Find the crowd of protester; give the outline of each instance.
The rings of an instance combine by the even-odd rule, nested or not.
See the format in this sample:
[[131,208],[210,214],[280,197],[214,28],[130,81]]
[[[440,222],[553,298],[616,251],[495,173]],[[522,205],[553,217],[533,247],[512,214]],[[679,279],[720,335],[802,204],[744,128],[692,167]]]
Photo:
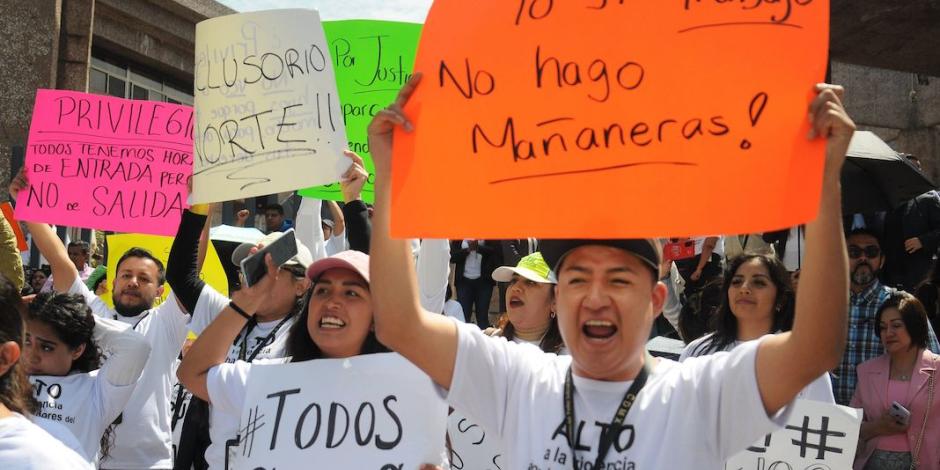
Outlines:
[[[222,258],[227,270],[236,271],[243,260],[290,229],[297,231],[297,255],[279,266],[266,257],[266,275],[251,287],[233,281],[226,296],[200,279],[212,207],[195,204],[184,212],[166,264],[140,247],[120,255],[110,280],[103,265],[91,266],[87,243],[64,244],[48,224],[23,223],[49,267],[24,270],[9,229],[1,230],[0,327],[0,468],[225,469],[229,442],[235,438],[253,364],[308,361],[394,351],[409,359],[445,391],[448,405],[473,419],[501,441],[508,468],[524,468],[553,444],[558,423],[604,423],[616,428],[626,421],[645,431],[629,451],[613,449],[604,427],[588,426],[579,436],[591,449],[569,448],[576,461],[602,464],[627,454],[641,468],[723,468],[724,461],[782,423],[783,410],[797,397],[864,409],[856,469],[940,469],[940,400],[933,397],[940,358],[935,330],[940,319],[940,266],[936,261],[940,227],[940,196],[930,192],[888,214],[841,214],[839,176],[854,125],[841,106],[842,88],[820,84],[809,112],[815,135],[828,140],[819,217],[803,226],[771,233],[636,240],[395,240],[389,234],[392,130],[412,127],[402,109],[420,78],[403,87],[397,101],[376,115],[368,131],[375,169],[375,211],[361,199],[362,188],[369,176],[360,157],[348,152],[351,164],[342,181],[343,204],[304,199],[293,221],[275,203],[264,208],[265,238],[237,246]],[[645,345],[652,336],[665,336],[685,343],[679,362],[650,356]],[[888,411],[893,400],[907,406],[911,420],[902,424]],[[11,198],[28,185],[27,175],[20,173],[9,187]],[[237,207],[236,225],[246,224],[250,211]],[[100,298],[104,291],[112,293],[113,309]],[[179,403],[190,393],[184,414]],[[173,292],[158,304],[167,287]]]

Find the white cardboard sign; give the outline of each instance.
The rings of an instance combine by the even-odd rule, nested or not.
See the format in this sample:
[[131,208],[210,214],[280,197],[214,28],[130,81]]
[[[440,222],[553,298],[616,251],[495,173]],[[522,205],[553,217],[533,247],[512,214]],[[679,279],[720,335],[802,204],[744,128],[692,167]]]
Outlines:
[[444,465],[447,406],[430,378],[405,359],[395,353],[360,355],[349,359],[327,359],[285,364],[253,365],[246,390],[246,405],[242,413],[238,444],[234,449],[231,469],[368,469],[383,470],[416,469],[425,463]]
[[347,138],[329,49],[317,10],[292,9],[237,14],[209,19],[197,24],[194,80],[195,118],[192,203],[215,202],[275,193],[337,182],[351,162],[342,154]]
[[787,423],[784,427],[760,439],[746,450],[737,454],[727,461],[724,470],[819,470],[852,469],[862,417],[861,410],[822,402],[807,400],[796,400]]
[[448,435],[451,447],[449,455],[452,470],[509,470],[501,467],[504,452],[496,439],[488,435],[482,427],[455,410],[448,418]]

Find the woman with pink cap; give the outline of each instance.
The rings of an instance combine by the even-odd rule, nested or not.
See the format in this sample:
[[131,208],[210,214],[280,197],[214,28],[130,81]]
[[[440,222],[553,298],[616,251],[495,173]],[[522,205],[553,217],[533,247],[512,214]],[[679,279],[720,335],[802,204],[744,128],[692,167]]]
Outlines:
[[[309,266],[305,274],[311,284],[304,297],[304,305],[288,334],[286,361],[295,362],[326,358],[345,358],[362,354],[389,352],[378,341],[373,330],[373,309],[369,284],[369,256],[358,251],[343,251],[333,256],[321,259]],[[271,291],[279,276],[290,275],[273,264],[271,257],[266,255],[267,274],[255,284],[238,291],[229,304],[197,339],[179,367],[177,375],[181,383],[196,396],[211,402],[217,411],[239,417],[246,395],[247,382],[253,364],[245,361],[225,362],[227,352],[233,341],[245,325],[264,304],[271,301]]]

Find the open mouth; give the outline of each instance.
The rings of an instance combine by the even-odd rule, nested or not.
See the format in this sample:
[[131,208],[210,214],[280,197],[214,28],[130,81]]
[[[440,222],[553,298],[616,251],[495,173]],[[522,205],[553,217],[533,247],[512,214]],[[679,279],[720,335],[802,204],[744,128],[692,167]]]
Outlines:
[[333,316],[324,316],[320,321],[319,326],[323,329],[341,329],[345,327],[346,323],[342,320],[337,317]]
[[595,339],[607,339],[613,336],[617,333],[617,327],[611,322],[604,320],[587,320],[582,327],[582,331],[588,338]]
[[509,301],[509,306],[513,308],[519,308],[525,305],[524,301],[522,300],[517,297],[511,297]]

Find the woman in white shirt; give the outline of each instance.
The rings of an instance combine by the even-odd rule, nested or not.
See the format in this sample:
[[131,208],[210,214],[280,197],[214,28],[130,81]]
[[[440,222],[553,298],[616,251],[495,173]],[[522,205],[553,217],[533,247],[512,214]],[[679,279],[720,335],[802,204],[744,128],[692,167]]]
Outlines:
[[25,337],[25,325],[22,316],[25,310],[16,288],[0,274],[0,468],[15,470],[48,469],[88,469],[92,466],[81,457],[28,419],[29,415],[36,410],[37,404],[33,397],[33,392],[20,359]]
[[[308,268],[307,275],[312,284],[305,296],[305,305],[288,334],[287,353],[292,363],[323,358],[345,358],[363,354],[386,352],[390,351],[379,343],[373,330],[373,314],[369,283],[369,257],[363,253],[349,250],[317,261]],[[266,260],[268,267],[267,274],[253,286],[245,287],[236,293],[232,301],[197,339],[183,360],[177,372],[180,382],[196,396],[209,401],[217,412],[240,417],[252,364],[244,361],[225,363],[226,354],[233,340],[261,305],[269,301],[271,287],[284,272],[274,267],[269,254]]]
[[[43,293],[37,296],[28,307],[24,363],[40,406],[35,416],[37,424],[53,434],[60,424],[69,429],[81,445],[84,458],[90,462],[107,455],[111,424],[121,415],[138,381],[152,349],[146,339],[127,325],[117,321],[94,316],[82,296],[74,294]],[[108,361],[102,365],[102,352],[107,353]]]
[[[744,254],[732,259],[724,275],[721,305],[712,320],[714,331],[688,344],[680,356],[680,362],[692,357],[703,356],[722,351],[730,351],[744,342],[758,339],[765,335],[792,330],[795,302],[795,294],[787,271],[783,264],[772,255],[754,254]],[[825,374],[804,389],[797,397],[834,403],[829,375]]]
[[503,266],[494,270],[492,276],[495,281],[509,283],[506,293],[506,313],[500,318],[497,329],[486,331],[493,336],[500,336],[516,343],[532,344],[549,353],[562,353],[564,346],[554,309],[554,283],[550,278],[550,269],[538,251],[522,258],[515,267]]

